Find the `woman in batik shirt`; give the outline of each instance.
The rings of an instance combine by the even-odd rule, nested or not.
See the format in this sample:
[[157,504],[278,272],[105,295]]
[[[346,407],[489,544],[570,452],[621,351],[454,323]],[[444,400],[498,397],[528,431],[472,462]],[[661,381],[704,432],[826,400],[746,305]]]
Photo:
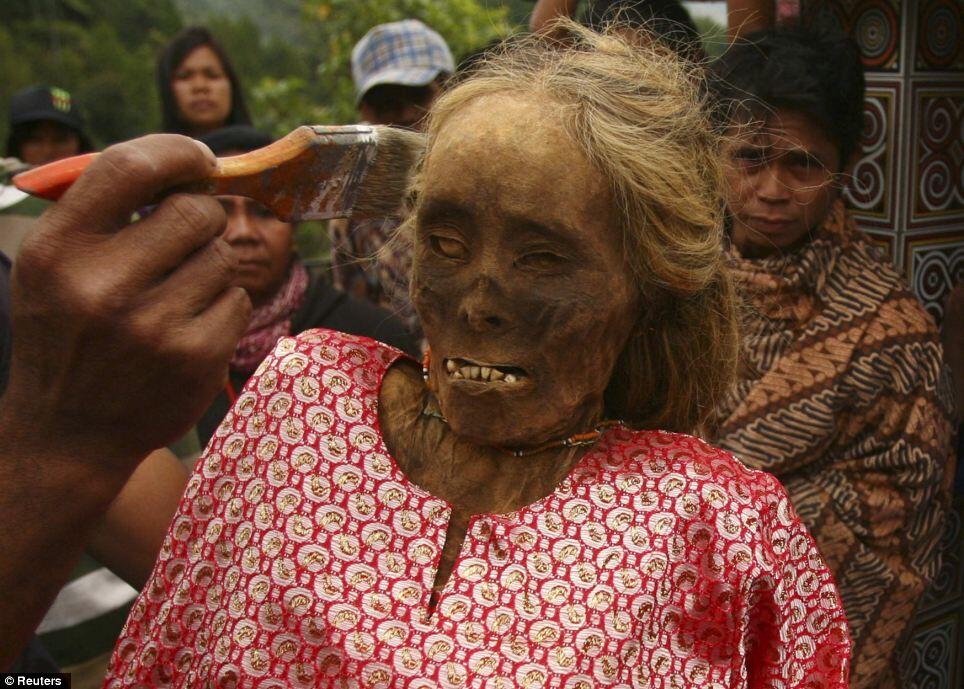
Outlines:
[[735,135],[727,177],[732,218],[730,264],[748,304],[746,346],[738,382],[722,403],[710,437],[751,466],[772,472],[784,483],[798,512],[812,531],[839,584],[854,642],[853,687],[875,689],[909,685],[900,675],[902,643],[926,586],[937,572],[939,542],[947,507],[951,460],[951,402],[936,327],[901,277],[854,225],[840,198],[841,186],[855,166],[863,117],[863,77],[857,49],[847,38],[782,27],[753,37],[748,43],[733,46],[718,68],[720,92],[729,105],[730,132]]

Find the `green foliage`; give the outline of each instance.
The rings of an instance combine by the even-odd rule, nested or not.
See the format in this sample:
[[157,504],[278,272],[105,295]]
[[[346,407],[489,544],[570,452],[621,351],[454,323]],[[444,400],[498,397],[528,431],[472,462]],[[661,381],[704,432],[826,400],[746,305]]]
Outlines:
[[507,11],[509,21],[514,25],[522,29],[523,27],[527,28],[529,19],[535,4],[535,0],[506,0],[502,3],[497,0],[484,0],[483,4],[487,6],[496,5],[504,5]]
[[300,125],[307,124],[339,122],[351,122],[351,119],[337,118],[332,107],[323,103],[314,95],[316,87],[305,79],[297,77],[277,78],[268,76],[261,79],[251,91],[251,101],[257,114],[257,127],[276,136],[282,136]]
[[702,39],[704,48],[709,58],[714,59],[722,55],[729,43],[727,33],[726,27],[718,23],[711,18],[707,17],[698,17],[693,20]]
[[[353,122],[356,118],[349,56],[354,43],[375,24],[412,17],[420,19],[444,35],[457,60],[521,27],[531,11],[532,0],[216,0],[4,0],[0,40],[0,113],[7,113],[11,93],[37,82],[60,86],[71,92],[85,115],[94,144],[100,146],[156,130],[161,120],[154,74],[156,55],[165,42],[186,24],[205,23],[224,45],[240,76],[255,125],[279,137],[299,124]],[[0,120],[0,137],[7,138],[6,116]]]
[[[63,87],[72,93],[87,119],[89,132],[97,145],[133,137],[153,129],[158,121],[157,95],[154,80],[154,60],[158,48],[168,36],[180,27],[180,17],[171,0],[132,2],[128,0],[8,0],[4,5],[4,23],[0,30],[0,111],[7,114],[11,94],[31,84],[42,83]],[[5,116],[0,127],[0,136],[5,141],[8,129]]]

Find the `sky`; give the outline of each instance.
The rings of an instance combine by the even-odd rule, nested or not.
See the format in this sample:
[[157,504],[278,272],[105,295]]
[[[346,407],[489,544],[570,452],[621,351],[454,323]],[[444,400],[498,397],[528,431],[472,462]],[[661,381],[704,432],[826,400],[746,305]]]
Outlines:
[[711,18],[719,24],[725,27],[727,23],[726,6],[727,4],[725,0],[715,0],[708,2],[691,2],[683,1],[682,3],[686,8],[694,19],[698,17],[707,16]]

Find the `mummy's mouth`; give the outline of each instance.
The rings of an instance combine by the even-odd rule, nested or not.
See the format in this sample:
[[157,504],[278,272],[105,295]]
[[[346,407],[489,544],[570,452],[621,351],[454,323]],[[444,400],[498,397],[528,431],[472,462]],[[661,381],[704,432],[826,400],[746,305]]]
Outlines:
[[466,380],[484,383],[496,383],[508,385],[520,384],[528,378],[524,370],[514,366],[483,363],[461,358],[443,359],[446,372],[450,380]]

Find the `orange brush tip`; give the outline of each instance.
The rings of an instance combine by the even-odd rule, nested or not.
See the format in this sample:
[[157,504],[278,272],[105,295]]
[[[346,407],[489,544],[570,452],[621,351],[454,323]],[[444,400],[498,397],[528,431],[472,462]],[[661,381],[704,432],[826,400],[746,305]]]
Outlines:
[[26,171],[14,176],[12,180],[14,185],[20,190],[34,196],[54,201],[58,200],[75,181],[98,154],[90,153],[52,162]]

